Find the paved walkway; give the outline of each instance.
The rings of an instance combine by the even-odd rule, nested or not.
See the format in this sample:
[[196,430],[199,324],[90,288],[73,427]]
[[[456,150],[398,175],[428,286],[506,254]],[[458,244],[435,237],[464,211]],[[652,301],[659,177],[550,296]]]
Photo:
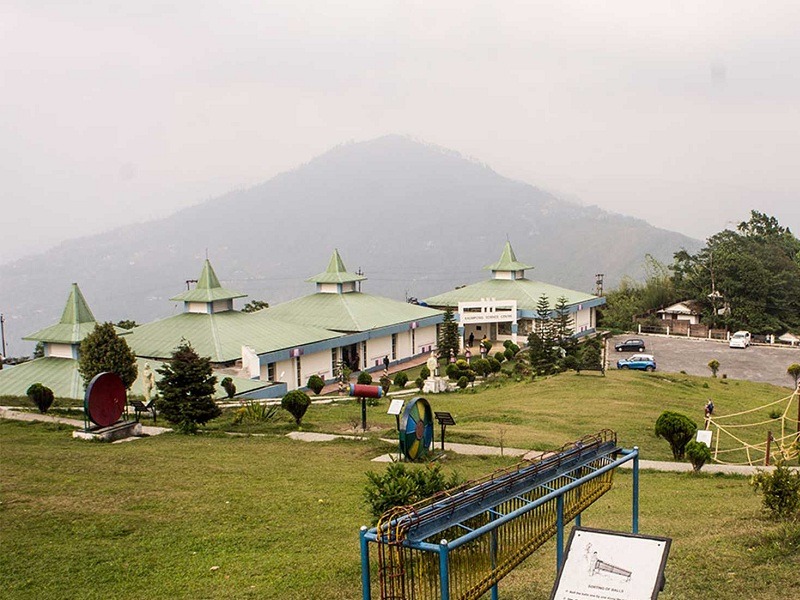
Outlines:
[[[23,421],[34,421],[54,423],[59,423],[78,428],[83,428],[84,424],[83,420],[44,414],[15,410],[11,407],[0,407],[0,418]],[[169,428],[142,425],[142,433],[148,436],[153,436],[171,431],[173,430]]]
[[[502,448],[495,446],[490,446],[445,442],[445,450],[457,454],[468,455],[501,456],[520,457],[527,460],[534,460],[543,456],[546,452],[509,447]],[[0,407],[0,418],[28,421],[54,422],[80,428],[84,425],[82,420],[16,410],[9,407]],[[354,441],[364,441],[369,438],[361,436],[315,432],[294,431],[287,434],[290,439],[307,442],[327,442],[339,439],[346,439]],[[702,472],[732,474],[747,476],[755,474],[760,470],[771,470],[775,467],[761,467],[738,465],[725,465],[709,463],[703,467]],[[640,469],[648,469],[667,472],[688,472],[692,470],[691,464],[687,462],[682,463],[665,461],[639,460]],[[158,435],[172,430],[168,428],[148,426],[142,426],[143,433],[149,436]],[[391,462],[399,459],[398,454],[388,453],[375,458],[374,462]],[[381,441],[392,445],[397,444],[397,439],[381,438]],[[627,462],[621,468],[632,468],[632,462]],[[789,467],[799,471],[800,467]],[[435,448],[442,448],[438,443]]]

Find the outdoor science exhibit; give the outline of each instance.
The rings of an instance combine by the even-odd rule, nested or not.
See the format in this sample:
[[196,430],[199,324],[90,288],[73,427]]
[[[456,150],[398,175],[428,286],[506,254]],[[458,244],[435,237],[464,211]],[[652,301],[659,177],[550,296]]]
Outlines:
[[128,408],[127,391],[123,382],[118,374],[111,372],[101,372],[93,377],[86,389],[84,397],[84,429],[73,432],[73,437],[90,440],[111,441],[141,434],[141,424],[136,420],[128,420]]
[[[559,450],[492,473],[409,506],[394,507],[383,514],[374,528],[361,527],[360,535],[362,586],[362,600],[371,600],[376,593],[381,600],[476,600],[489,592],[493,600],[499,599],[499,582],[551,538],[556,537],[556,576],[551,600],[644,600],[657,598],[665,583],[664,573],[670,540],[639,535],[639,448],[626,449],[618,446],[616,433],[606,429],[567,444]],[[631,533],[585,529],[581,525],[581,513],[612,488],[615,469],[632,461]],[[433,442],[433,421],[429,402],[420,396],[409,402],[397,424],[402,459],[417,460],[431,457]],[[565,549],[565,532],[571,520],[575,524]]]

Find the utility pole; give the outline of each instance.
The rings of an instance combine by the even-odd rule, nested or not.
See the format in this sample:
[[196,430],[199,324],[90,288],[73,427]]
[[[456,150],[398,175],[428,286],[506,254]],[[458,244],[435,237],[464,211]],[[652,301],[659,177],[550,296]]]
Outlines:
[[596,296],[603,296],[604,273],[597,273],[596,276]]
[[[2,350],[0,354],[4,360],[6,356],[6,346],[4,330],[4,315],[0,313],[0,338],[2,346]],[[0,364],[0,369],[2,368],[2,364]]]
[[[360,267],[359,267],[357,272],[356,273],[357,275],[362,276],[363,276],[362,268]],[[359,279],[358,284],[358,292],[361,292],[361,282]]]

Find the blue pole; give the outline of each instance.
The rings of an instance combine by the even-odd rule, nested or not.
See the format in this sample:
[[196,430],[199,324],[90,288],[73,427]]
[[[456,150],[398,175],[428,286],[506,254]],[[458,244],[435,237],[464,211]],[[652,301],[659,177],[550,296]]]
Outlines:
[[[491,531],[491,564],[493,572],[497,567],[497,529]],[[496,582],[491,589],[491,600],[498,600],[498,585]],[[492,519],[493,520],[496,518],[493,514]]]
[[581,519],[582,513],[578,513],[575,518],[575,526],[577,527],[581,527]]
[[440,580],[441,600],[450,600],[449,587],[449,575],[448,552],[448,542],[445,538],[440,541],[439,552],[440,574]]
[[556,542],[557,546],[557,561],[556,568],[557,574],[562,563],[563,553],[564,531],[564,499],[562,494],[557,497],[557,538]]
[[366,535],[368,529],[365,525],[360,528],[361,565],[362,571],[362,600],[371,600],[371,590],[369,564],[368,543]]
[[639,456],[638,445],[633,448],[635,454],[633,462],[633,482],[632,515],[632,533],[638,533],[639,527]]

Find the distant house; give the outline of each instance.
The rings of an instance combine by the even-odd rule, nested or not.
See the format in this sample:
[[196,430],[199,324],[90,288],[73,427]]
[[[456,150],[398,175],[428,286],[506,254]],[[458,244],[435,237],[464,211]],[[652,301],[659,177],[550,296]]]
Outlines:
[[660,319],[668,321],[686,321],[693,325],[699,324],[702,312],[702,308],[699,302],[692,300],[686,300],[671,305],[657,311],[656,313]]
[[461,344],[472,335],[476,339],[488,338],[501,341],[510,340],[516,343],[536,329],[539,317],[536,305],[542,295],[547,296],[552,310],[559,297],[565,298],[575,337],[594,334],[596,325],[596,308],[606,303],[604,298],[525,278],[525,271],[534,267],[518,261],[510,243],[507,242],[498,261],[484,268],[492,273],[492,278],[425,299],[426,305],[442,309],[450,306],[457,314]]
[[777,338],[780,342],[792,345],[793,346],[800,345],[800,337],[790,332],[787,332]]

